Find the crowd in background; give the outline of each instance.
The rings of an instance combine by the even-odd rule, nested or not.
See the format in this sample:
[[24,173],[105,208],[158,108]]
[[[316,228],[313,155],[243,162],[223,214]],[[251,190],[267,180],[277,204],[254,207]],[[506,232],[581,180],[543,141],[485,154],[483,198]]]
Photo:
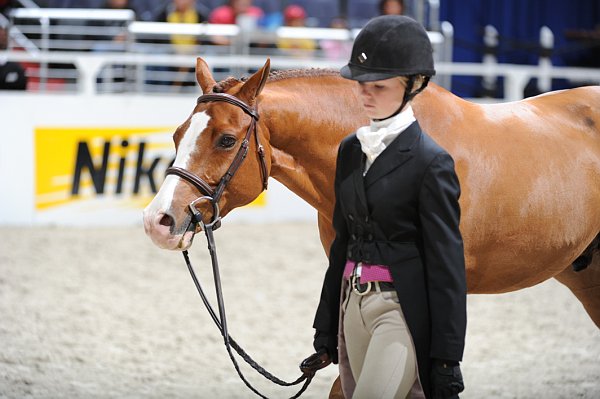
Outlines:
[[[456,62],[481,62],[483,55],[489,53],[483,42],[483,28],[489,24],[498,29],[498,48],[492,50],[499,63],[536,65],[543,51],[551,56],[553,66],[576,66],[597,68],[600,64],[600,9],[596,0],[580,0],[575,4],[538,0],[523,2],[519,0],[446,0],[440,2],[439,21],[449,21],[454,29],[452,58]],[[341,12],[339,1],[333,0],[30,0],[41,7],[58,8],[113,8],[134,10],[137,21],[153,21],[199,23],[243,23],[268,31],[283,26],[295,26],[345,28],[361,28],[367,20],[377,15],[394,13],[412,16],[417,0],[346,0],[347,9]],[[269,44],[279,51],[293,56],[315,52],[330,59],[342,59],[349,53],[348,44],[336,40],[286,39]],[[478,76],[453,76],[452,90],[460,96],[477,97],[482,96],[482,78]],[[554,34],[554,49],[540,49],[539,39],[541,26],[548,26]],[[170,37],[171,45],[178,44],[177,49],[194,48],[199,44],[196,38],[184,35]],[[89,49],[98,51],[125,47],[125,35],[116,35],[111,44],[100,43]],[[8,17],[11,8],[20,7],[22,2],[15,0],[0,0],[0,13]],[[571,83],[553,79],[553,89],[567,88]],[[228,44],[227,39],[214,37],[210,44]],[[502,85],[498,84],[492,96],[502,97]],[[107,27],[115,22],[106,21]],[[3,61],[0,56],[0,68]]]
[[[336,13],[330,12],[320,13],[325,9],[318,7],[324,0],[292,0],[287,2],[263,0],[168,0],[159,2],[144,0],[48,0],[36,2],[39,6],[53,8],[90,8],[120,10],[134,10],[137,20],[172,23],[246,24],[246,27],[273,30],[281,26],[298,27],[308,27],[323,26],[342,29],[350,28],[347,18]],[[258,43],[262,47],[272,47],[283,55],[294,56],[309,56],[317,51],[329,59],[346,59],[351,51],[350,43],[337,40],[316,40],[308,38],[280,38],[272,44]],[[208,40],[189,35],[180,34],[168,36],[172,51],[181,54],[197,54],[198,45],[230,45],[230,38],[213,36]],[[24,89],[26,85],[25,73],[19,63],[7,63],[0,59],[0,89]],[[94,51],[123,51],[126,47],[126,33],[122,31],[112,36],[97,37],[86,35],[85,39],[93,42],[88,49]],[[402,14],[404,10],[404,0],[375,0],[363,3],[371,6],[370,14]],[[170,67],[148,67],[152,71],[176,73],[182,76],[190,75],[190,68]],[[88,26],[112,28],[123,26],[123,21],[109,20],[87,22]],[[0,0],[0,11],[8,16],[11,8],[17,7],[17,1]],[[182,85],[193,85],[193,81],[188,81],[182,78]],[[318,15],[308,14],[310,9],[319,11]],[[0,26],[3,34],[0,38],[6,37],[6,29]],[[113,73],[122,67],[113,65]],[[164,84],[152,80],[153,84]],[[6,39],[0,45],[6,46]],[[329,5],[338,3],[329,1]]]
[[[314,26],[327,27],[342,14],[337,1],[333,0],[291,0],[287,1],[271,0],[164,0],[160,1],[152,0],[34,0],[39,7],[58,8],[95,8],[130,9],[136,12],[136,20],[145,21],[165,21],[170,13],[186,10],[185,21],[181,15],[176,17],[179,22],[207,22],[221,24],[234,24],[238,15],[249,15],[255,17],[260,28],[271,29],[284,24],[286,10],[288,6],[301,7],[305,14],[305,22],[307,26]],[[362,0],[354,2],[348,2],[348,15],[360,15],[361,18],[350,18],[352,27],[359,27],[370,18],[375,16],[383,10],[389,10],[393,13],[404,8],[404,0]],[[13,0],[0,0],[0,12],[6,13],[12,8],[20,6],[20,2]]]

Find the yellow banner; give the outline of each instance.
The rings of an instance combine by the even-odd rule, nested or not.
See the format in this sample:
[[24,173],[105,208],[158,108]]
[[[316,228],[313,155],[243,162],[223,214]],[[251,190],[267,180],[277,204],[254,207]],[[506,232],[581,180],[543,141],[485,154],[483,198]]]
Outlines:
[[[35,210],[42,211],[87,201],[106,200],[106,206],[143,209],[152,199],[162,183],[165,170],[173,161],[175,154],[172,138],[173,127],[118,128],[110,127],[40,127],[35,129]],[[266,201],[263,193],[251,205],[264,207]]]

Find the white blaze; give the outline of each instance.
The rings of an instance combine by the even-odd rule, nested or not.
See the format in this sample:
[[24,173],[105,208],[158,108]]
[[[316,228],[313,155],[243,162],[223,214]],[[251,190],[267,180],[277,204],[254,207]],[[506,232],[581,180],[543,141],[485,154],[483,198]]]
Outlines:
[[[198,112],[192,116],[189,127],[184,134],[179,144],[175,160],[173,166],[179,167],[187,170],[189,162],[194,151],[195,151],[197,142],[202,132],[207,127],[210,117],[204,112]],[[146,209],[145,212],[163,212],[169,209],[174,196],[175,189],[180,177],[173,175],[168,175],[164,181],[159,191],[153,200]]]

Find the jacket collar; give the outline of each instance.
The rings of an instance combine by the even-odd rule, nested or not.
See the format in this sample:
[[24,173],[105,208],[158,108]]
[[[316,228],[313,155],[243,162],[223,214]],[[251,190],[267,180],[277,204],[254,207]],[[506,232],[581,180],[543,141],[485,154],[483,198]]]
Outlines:
[[[363,179],[364,161],[365,157],[362,151],[358,139],[355,143],[355,147],[353,157],[353,165],[356,165],[353,173],[359,176],[355,176],[354,180],[358,190],[363,191],[371,185],[403,164],[413,157],[412,149],[422,133],[418,122],[413,122],[408,128],[395,138],[381,154],[377,157],[367,173]],[[359,179],[362,184],[358,185]]]

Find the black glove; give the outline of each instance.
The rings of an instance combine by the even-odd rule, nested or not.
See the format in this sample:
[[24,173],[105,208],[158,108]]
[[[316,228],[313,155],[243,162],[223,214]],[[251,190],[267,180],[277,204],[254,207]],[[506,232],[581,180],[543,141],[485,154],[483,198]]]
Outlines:
[[301,362],[300,369],[305,375],[310,376],[314,375],[317,371],[327,366],[332,362],[325,348],[323,348],[318,351]]
[[460,367],[458,362],[435,359],[433,359],[432,363],[431,382],[433,399],[459,399],[458,394],[464,390],[464,384]]
[[338,354],[337,339],[337,335],[330,335],[327,333],[320,331],[316,331],[314,338],[313,345],[314,349],[318,352],[325,348],[330,359],[334,364],[338,364]]

